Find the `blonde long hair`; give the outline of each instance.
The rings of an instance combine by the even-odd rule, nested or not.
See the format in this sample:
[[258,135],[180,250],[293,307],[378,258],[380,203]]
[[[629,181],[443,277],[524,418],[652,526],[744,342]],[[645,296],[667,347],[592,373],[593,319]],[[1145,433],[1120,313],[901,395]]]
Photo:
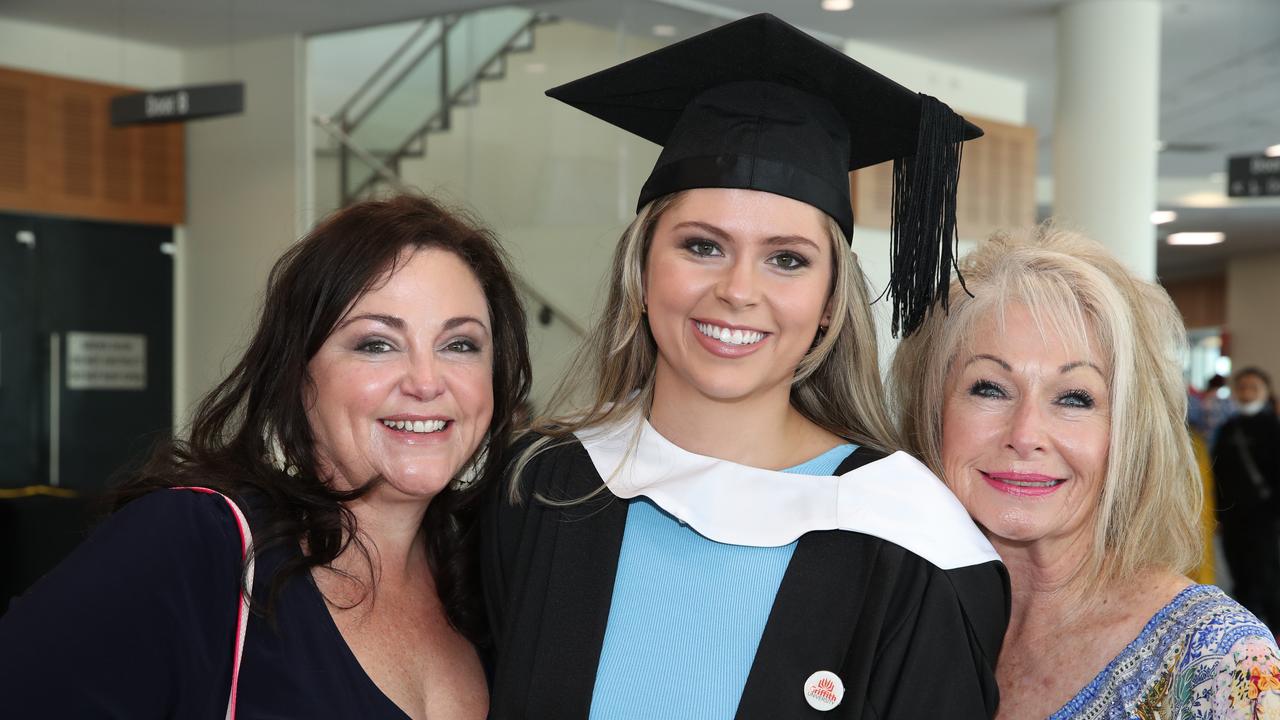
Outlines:
[[1101,245],[1080,234],[1046,224],[1039,227],[997,234],[961,261],[961,269],[968,291],[954,281],[950,288],[951,313],[945,316],[934,308],[917,332],[901,343],[892,362],[891,387],[905,446],[942,477],[942,408],[953,365],[981,319],[1000,316],[1012,304],[1026,306],[1041,329],[1050,328],[1076,347],[1088,347],[1088,330],[1093,329],[1099,355],[1109,361],[1108,382],[1112,407],[1108,460],[1103,488],[1096,502],[1096,523],[1089,556],[1077,573],[1085,588],[1132,578],[1142,571],[1158,568],[1184,573],[1197,565],[1201,552],[1199,525],[1203,489],[1186,425],[1186,394],[1180,366],[1186,331],[1176,308],[1163,288],[1135,277]]
[[[644,312],[643,279],[648,252],[659,218],[683,199],[683,191],[659,198],[644,206],[623,234],[613,256],[608,296],[601,317],[591,329],[551,398],[547,412],[532,423],[530,431],[541,436],[514,459],[511,472],[510,496],[514,502],[520,499],[519,479],[530,460],[541,451],[570,441],[579,430],[610,424],[635,412],[648,412],[653,399],[657,349]],[[886,409],[869,294],[865,278],[838,224],[828,218],[826,227],[833,251],[831,321],[826,331],[797,367],[790,400],[800,413],[825,430],[863,446],[888,451],[897,445],[895,428]]]

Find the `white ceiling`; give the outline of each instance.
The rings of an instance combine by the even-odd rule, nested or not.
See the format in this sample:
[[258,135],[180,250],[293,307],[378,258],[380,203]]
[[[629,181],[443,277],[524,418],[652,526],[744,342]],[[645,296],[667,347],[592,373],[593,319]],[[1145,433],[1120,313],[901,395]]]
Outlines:
[[[639,0],[561,0],[557,2],[525,2],[577,20],[608,25],[623,23],[632,31],[663,23],[677,26],[679,37],[701,31],[714,23],[706,14],[725,18],[768,10],[796,25],[831,35],[861,40],[1022,80],[1028,86],[1028,122],[1040,131],[1041,174],[1048,174],[1052,132],[1055,59],[1055,13],[1062,0],[858,0],[854,10],[837,13],[821,11],[818,0]],[[1205,191],[1220,191],[1226,182],[1209,176],[1224,169],[1227,154],[1253,152],[1280,142],[1280,0],[1163,0],[1160,135],[1171,147],[1159,157],[1161,180],[1202,181]],[[489,0],[0,0],[0,16],[71,27],[163,45],[190,47],[292,32],[314,34],[497,4]],[[1219,269],[1227,256],[1280,248],[1280,203],[1259,201],[1228,209],[1180,209],[1179,221],[1160,230],[1225,230],[1229,238],[1223,245],[1204,248],[1161,248],[1159,262],[1162,276]]]
[[312,34],[420,18],[448,12],[502,4],[528,4],[496,2],[492,0],[0,0],[0,16],[73,28],[173,47],[196,47],[222,44],[231,41],[293,33]]
[[[1161,125],[1162,139],[1174,145],[1209,145],[1214,153],[1165,152],[1161,158],[1161,174],[1178,175],[1206,174],[1224,168],[1217,153],[1255,151],[1280,141],[1280,0],[1162,0]],[[1040,129],[1041,139],[1051,138],[1055,63],[1055,12],[1061,0],[860,0],[852,11],[840,13],[822,12],[817,0],[780,3],[761,0],[722,0],[718,3],[747,12],[771,11],[796,24],[819,28],[833,34],[891,46],[923,56],[977,68],[1025,81],[1029,91],[1029,123]]]

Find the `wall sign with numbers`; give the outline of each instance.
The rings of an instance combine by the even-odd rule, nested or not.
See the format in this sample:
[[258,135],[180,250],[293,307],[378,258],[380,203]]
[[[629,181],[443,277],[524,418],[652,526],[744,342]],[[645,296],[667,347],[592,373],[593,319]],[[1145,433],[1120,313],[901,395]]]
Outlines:
[[176,122],[242,113],[244,109],[245,86],[243,82],[234,82],[183,87],[149,92],[134,93],[113,97],[110,102],[110,115],[112,125],[118,126],[141,123]]
[[1239,155],[1228,158],[1228,197],[1280,197],[1280,157],[1271,157],[1264,155]]

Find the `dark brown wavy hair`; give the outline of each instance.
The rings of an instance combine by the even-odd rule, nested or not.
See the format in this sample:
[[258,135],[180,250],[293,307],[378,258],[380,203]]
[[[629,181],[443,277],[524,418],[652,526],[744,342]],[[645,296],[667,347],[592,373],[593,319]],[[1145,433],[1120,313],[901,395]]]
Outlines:
[[238,499],[253,498],[255,553],[277,545],[306,546],[307,554],[291,554],[271,579],[266,605],[257,609],[269,615],[286,580],[327,565],[350,547],[370,558],[346,503],[366,493],[376,479],[353,491],[337,491],[316,473],[318,454],[303,402],[309,362],[350,307],[388,273],[406,248],[447,250],[468,264],[483,289],[492,317],[494,408],[487,440],[474,461],[473,483],[462,490],[451,485],[433,499],[424,518],[428,557],[438,593],[452,626],[480,647],[489,643],[479,581],[478,512],[488,488],[500,482],[502,449],[509,443],[517,408],[526,400],[531,380],[525,313],[508,269],[506,257],[493,235],[465,214],[445,208],[425,196],[403,195],[384,200],[362,202],[330,215],[279,259],[271,271],[258,326],[246,351],[232,372],[198,404],[188,439],[163,442],[138,475],[117,489],[113,502],[116,508],[154,489],[190,485],[210,487]]

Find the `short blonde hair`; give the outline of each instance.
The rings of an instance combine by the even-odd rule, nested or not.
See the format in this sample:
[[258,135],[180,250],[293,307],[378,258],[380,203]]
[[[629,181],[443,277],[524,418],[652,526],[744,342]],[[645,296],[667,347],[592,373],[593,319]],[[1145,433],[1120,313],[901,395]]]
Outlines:
[[1047,224],[1035,228],[998,233],[961,261],[964,286],[955,280],[950,286],[950,314],[943,314],[936,305],[920,328],[899,346],[891,368],[891,388],[905,445],[941,476],[942,406],[953,365],[981,320],[1002,314],[1012,304],[1025,306],[1042,329],[1048,327],[1079,347],[1087,347],[1092,329],[1100,356],[1109,362],[1108,383],[1112,406],[1107,470],[1096,508],[1094,535],[1089,559],[1079,570],[1091,584],[1130,578],[1143,571],[1158,568],[1184,573],[1194,567],[1201,557],[1200,515],[1202,487],[1185,421],[1187,400],[1180,364],[1187,337],[1179,313],[1162,287],[1135,277],[1102,245],[1079,234]]
[[[684,191],[656,199],[642,208],[621,238],[613,259],[608,296],[602,312],[553,395],[546,414],[532,422],[531,430],[544,436],[515,459],[510,490],[512,500],[520,499],[519,478],[527,462],[540,451],[571,438],[579,430],[604,424],[651,406],[658,352],[644,313],[643,280],[648,252],[659,218],[682,200]],[[866,280],[838,224],[827,217],[826,230],[833,253],[830,324],[797,367],[791,393],[792,406],[816,424],[857,444],[887,451],[896,448],[896,430],[887,410],[879,367],[875,330]]]

